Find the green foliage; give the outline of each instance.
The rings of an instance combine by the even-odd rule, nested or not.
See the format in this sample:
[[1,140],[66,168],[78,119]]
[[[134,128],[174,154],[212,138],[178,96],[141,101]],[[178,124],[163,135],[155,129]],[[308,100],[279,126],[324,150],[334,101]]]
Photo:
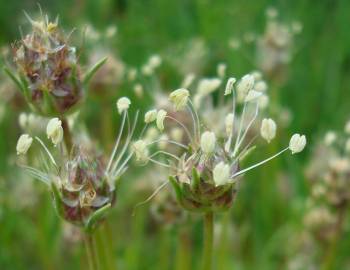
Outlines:
[[[79,35],[87,23],[102,32],[110,25],[117,26],[117,35],[107,44],[100,44],[101,51],[118,55],[130,67],[139,67],[154,53],[169,55],[183,44],[197,37],[204,39],[209,52],[207,62],[201,69],[203,76],[213,77],[216,73],[216,66],[220,61],[228,64],[228,74],[238,77],[258,67],[254,61],[256,52],[249,44],[238,51],[230,49],[228,45],[230,37],[241,37],[247,32],[262,32],[265,25],[265,9],[272,5],[279,9],[283,21],[299,20],[303,25],[303,31],[296,39],[292,60],[288,66],[288,77],[283,84],[270,84],[277,104],[289,109],[293,117],[289,127],[268,147],[270,152],[287,142],[291,132],[305,132],[310,143],[305,152],[296,158],[287,157],[274,161],[260,170],[247,175],[241,184],[232,208],[226,214],[217,216],[217,222],[221,222],[221,234],[214,250],[214,263],[220,270],[245,269],[287,269],[287,264],[293,253],[291,235],[303,229],[303,217],[309,191],[304,172],[316,140],[328,129],[342,129],[350,114],[350,43],[349,26],[350,0],[294,1],[238,1],[183,0],[174,1],[154,0],[143,1],[121,0],[110,0],[52,1],[44,0],[40,2],[42,9],[52,17],[59,15],[61,23],[68,29],[77,28],[79,33],[71,38],[78,44],[84,43]],[[6,111],[0,125],[0,269],[22,270],[41,269],[85,269],[84,251],[80,240],[71,242],[65,238],[61,221],[55,216],[50,198],[39,184],[34,186],[35,193],[16,198],[15,190],[23,180],[14,161],[16,139],[20,133],[17,121],[20,112],[28,110],[23,100],[15,97],[13,102],[6,102]],[[108,248],[105,254],[117,269],[174,269],[174,265],[181,265],[180,269],[200,269],[201,247],[201,224],[196,214],[190,215],[186,223],[170,228],[159,227],[151,215],[152,202],[133,217],[131,213],[134,206],[152,193],[138,191],[136,179],[143,178],[143,168],[127,172],[117,189],[116,206],[111,210],[109,204],[95,213],[89,222],[87,230],[91,231],[97,221],[108,212],[107,225],[102,229]],[[104,96],[103,102],[97,101],[88,94],[85,107],[80,113],[102,148],[110,150],[121,119],[114,111],[116,97],[127,95],[132,99],[132,108],[148,109],[152,106],[150,96],[138,100],[132,92],[133,84],[123,83],[112,88],[112,94]],[[0,1],[0,45],[7,47],[15,40],[21,38],[17,27],[24,22],[23,8],[30,14],[39,14],[36,1]],[[347,269],[349,263],[350,234],[346,233],[340,241],[335,258],[335,269]],[[164,91],[180,86],[181,79],[175,68],[167,63],[159,73]],[[84,85],[110,62],[104,58],[84,73]],[[27,86],[12,72],[11,61],[6,60],[7,67],[3,70],[27,97]],[[34,206],[20,208],[16,201],[25,200],[27,196],[35,196],[37,200]],[[171,183],[180,201],[183,195],[180,185],[171,177]],[[83,46],[81,58],[89,66],[88,60],[90,49]],[[191,255],[179,253],[176,247],[185,245]],[[186,256],[187,268],[175,260]],[[242,166],[253,163],[249,156]],[[158,263],[164,256],[169,260],[164,263]],[[60,196],[54,186],[54,197]],[[185,231],[184,239],[177,237]],[[199,179],[194,170],[193,179]],[[60,205],[56,203],[56,209],[60,212]],[[194,180],[194,187],[199,184]]]

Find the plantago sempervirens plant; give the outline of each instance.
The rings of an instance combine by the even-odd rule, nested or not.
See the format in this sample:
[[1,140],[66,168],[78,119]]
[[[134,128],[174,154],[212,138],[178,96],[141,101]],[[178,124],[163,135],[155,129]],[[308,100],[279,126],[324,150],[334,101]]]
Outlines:
[[[46,130],[47,137],[53,145],[53,147],[48,146],[38,137],[33,138],[27,134],[21,135],[18,141],[16,150],[18,155],[25,155],[35,140],[42,149],[41,162],[44,167],[39,169],[24,165],[21,166],[34,177],[42,181],[50,188],[58,215],[66,221],[79,227],[89,235],[91,234],[98,224],[102,221],[116,199],[116,192],[115,188],[116,182],[126,170],[133,153],[128,153],[128,147],[132,139],[136,125],[138,115],[130,127],[128,109],[130,105],[130,99],[123,97],[118,100],[117,105],[118,112],[122,115],[122,121],[118,136],[113,150],[108,160],[107,160],[92,147],[85,145],[76,146],[69,153],[62,143],[63,142],[64,132],[61,119],[54,118],[49,121]],[[122,146],[121,145],[122,136],[127,125],[128,134]],[[92,266],[97,262],[91,262]],[[87,246],[91,246],[90,242]]]
[[335,250],[346,230],[346,219],[349,208],[350,200],[350,190],[349,186],[350,174],[350,148],[349,129],[350,125],[346,124],[343,132],[328,131],[318,144],[312,156],[311,161],[307,169],[306,173],[310,186],[310,197],[309,195],[304,221],[304,233],[309,236],[308,243],[302,243],[312,245],[312,249],[316,250],[315,254],[311,257],[317,268],[324,269],[334,269],[334,254]]
[[104,60],[98,63],[89,71],[83,76],[78,62],[77,51],[76,47],[70,45],[70,35],[65,35],[58,25],[58,18],[54,22],[50,22],[47,16],[41,18],[37,21],[33,20],[26,14],[32,28],[30,33],[22,37],[20,41],[16,42],[13,47],[14,59],[16,67],[16,73],[7,68],[4,69],[21,91],[33,111],[44,116],[61,116],[73,111],[82,101],[84,97],[84,88],[93,75],[104,62]]
[[[231,110],[222,121],[225,126],[223,134],[220,130],[209,130],[202,120],[200,101],[195,106],[191,100],[189,91],[183,88],[176,90],[169,95],[169,99],[174,105],[175,110],[187,110],[192,120],[192,127],[188,127],[180,121],[169,116],[168,112],[160,109],[155,116],[154,109],[146,114],[147,124],[154,120],[161,133],[165,128],[165,124],[169,121],[176,121],[184,129],[184,133],[188,138],[189,143],[185,145],[179,142],[168,140],[168,143],[177,145],[184,150],[182,155],[177,156],[169,152],[160,151],[150,154],[144,144],[138,148],[139,154],[143,160],[147,160],[171,169],[169,179],[176,193],[179,204],[186,210],[204,214],[205,218],[205,239],[204,269],[211,269],[213,213],[224,211],[230,208],[236,193],[237,185],[240,176],[257,167],[264,164],[288,150],[294,154],[302,151],[306,144],[306,136],[297,134],[293,135],[288,146],[276,154],[258,163],[242,169],[241,162],[245,156],[254,150],[254,143],[256,136],[246,143],[247,134],[259,114],[259,99],[264,94],[255,90],[254,77],[249,74],[243,77],[234,88],[235,79],[229,79],[224,94],[233,98]],[[276,123],[270,119],[264,119],[261,128],[261,136],[269,142],[276,136]],[[213,80],[204,82],[200,92],[204,96],[215,91],[220,83]],[[236,105],[240,103],[244,104],[239,120],[236,116],[237,110]],[[159,161],[154,158],[162,154],[168,158],[169,162]],[[253,116],[249,118],[248,112],[251,107],[254,111]],[[146,143],[149,147],[157,141]]]

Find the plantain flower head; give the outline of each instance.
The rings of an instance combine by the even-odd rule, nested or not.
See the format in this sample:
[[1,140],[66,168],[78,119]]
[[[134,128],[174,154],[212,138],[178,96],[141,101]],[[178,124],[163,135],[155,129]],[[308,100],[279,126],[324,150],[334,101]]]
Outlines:
[[[172,96],[174,102],[182,105],[186,103],[188,106],[186,112],[176,113],[168,115],[166,111],[162,110],[158,111],[156,122],[158,128],[162,134],[153,140],[147,140],[148,145],[158,145],[160,150],[150,154],[147,153],[148,161],[169,169],[169,180],[175,191],[179,203],[184,209],[197,212],[218,211],[225,211],[231,207],[237,190],[237,183],[244,174],[270,161],[290,149],[295,153],[299,152],[305,147],[306,141],[305,136],[299,140],[293,139],[290,147],[286,147],[277,153],[259,162],[241,169],[241,163],[245,157],[254,151],[256,147],[254,143],[258,136],[258,129],[252,131],[253,124],[257,122],[260,106],[260,98],[265,95],[264,87],[260,86],[260,91],[254,90],[254,84],[261,80],[261,76],[248,74],[244,76],[234,88],[235,79],[229,77],[226,87],[222,87],[223,92],[220,92],[221,79],[201,81],[201,85],[194,96],[194,100],[209,99],[212,92],[217,91],[219,95],[219,104],[217,108],[213,108],[208,115],[204,113],[210,109],[207,102],[201,108],[201,102],[193,102],[187,92],[180,89],[175,91]],[[262,137],[269,142],[276,136],[277,125],[271,118],[265,118],[260,125],[260,132]],[[169,130],[164,130],[164,121],[170,121],[183,130],[182,137],[168,136]],[[220,101],[225,99],[230,94],[232,99],[232,107],[227,108],[221,105]],[[222,127],[209,128],[206,120],[214,122]],[[213,117],[216,111],[221,113],[218,121]],[[239,100],[239,92],[244,94],[244,98]],[[177,146],[179,150],[172,150]],[[187,119],[183,114],[188,114]],[[257,133],[253,137],[252,132]]]

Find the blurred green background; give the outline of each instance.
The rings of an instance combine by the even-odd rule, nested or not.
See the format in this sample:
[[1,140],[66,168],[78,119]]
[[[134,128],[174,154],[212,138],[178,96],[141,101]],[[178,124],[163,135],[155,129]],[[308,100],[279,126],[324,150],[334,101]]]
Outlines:
[[[40,1],[41,8],[53,18],[59,14],[60,23],[67,32],[74,27],[80,35],[85,25],[90,24],[98,31],[104,31],[111,25],[117,26],[117,35],[104,46],[129,66],[139,67],[153,54],[171,54],[172,50],[194,38],[201,38],[205,43],[208,52],[205,63],[200,68],[203,76],[214,76],[218,62],[225,62],[228,67],[228,73],[238,77],[257,68],[254,60],[256,52],[253,46],[242,43],[240,50],[234,50],[228,45],[231,37],[242,37],[246,33],[263,33],[266,22],[265,10],[269,7],[275,7],[279,12],[279,17],[282,22],[300,21],[303,26],[302,32],[295,39],[292,59],[288,66],[286,79],[281,83],[267,82],[278,90],[276,103],[283,107],[288,108],[292,116],[291,123],[284,130],[275,146],[266,147],[270,150],[287,144],[289,135],[296,132],[306,133],[309,144],[305,152],[297,156],[286,155],[249,175],[242,182],[238,196],[229,213],[217,216],[217,221],[226,232],[223,237],[218,237],[215,252],[218,269],[288,269],[289,262],[298,252],[289,240],[302,229],[303,212],[309,191],[304,172],[315,143],[328,129],[343,129],[344,124],[349,118],[350,96],[350,2],[346,0],[242,1],[179,0],[175,1],[153,0],[83,0],[75,1],[62,0],[58,1]],[[49,195],[40,184],[35,182],[36,194],[16,193],[16,187],[22,179],[14,162],[16,138],[21,134],[17,121],[19,113],[28,110],[25,106],[7,104],[0,128],[0,269],[84,269],[84,251],[79,241],[62,238],[63,228],[52,207]],[[187,226],[180,225],[165,229],[152,223],[149,217],[149,205],[144,206],[134,217],[130,214],[135,204],[145,199],[149,193],[140,193],[133,188],[138,172],[126,174],[130,181],[123,181],[119,187],[118,202],[104,230],[108,232],[112,243],[107,244],[116,258],[118,269],[196,269],[199,264],[202,228],[200,219],[193,217]],[[0,46],[7,47],[20,37],[19,26],[27,23],[23,11],[34,16],[39,13],[37,1],[8,1],[0,0]],[[181,82],[182,77],[166,64],[159,73],[164,90],[176,89]],[[350,238],[347,233],[342,240],[333,269],[350,269],[349,251]],[[94,124],[93,112],[101,109],[94,100],[89,100],[92,108],[87,117],[88,127]],[[184,232],[189,253],[181,254],[180,238]],[[127,95],[131,90],[128,85],[116,89],[118,96]],[[143,109],[151,106],[150,101],[136,100]],[[35,200],[33,206],[25,207],[26,196]],[[84,52],[87,60],[92,47]],[[115,99],[106,103],[114,106]],[[93,130],[94,135],[99,135],[98,130]],[[189,262],[182,265],[183,260]]]

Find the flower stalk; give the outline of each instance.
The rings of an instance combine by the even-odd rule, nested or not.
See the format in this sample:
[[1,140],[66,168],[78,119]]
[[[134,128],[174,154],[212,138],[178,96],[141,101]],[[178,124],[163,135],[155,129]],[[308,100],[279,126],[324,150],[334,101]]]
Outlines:
[[97,254],[94,241],[93,239],[93,235],[91,233],[85,232],[84,235],[84,242],[86,250],[87,259],[89,268],[89,270],[98,270],[98,261]]
[[203,248],[202,269],[204,270],[211,270],[212,268],[213,248],[213,231],[214,213],[211,211],[204,214],[204,243]]

